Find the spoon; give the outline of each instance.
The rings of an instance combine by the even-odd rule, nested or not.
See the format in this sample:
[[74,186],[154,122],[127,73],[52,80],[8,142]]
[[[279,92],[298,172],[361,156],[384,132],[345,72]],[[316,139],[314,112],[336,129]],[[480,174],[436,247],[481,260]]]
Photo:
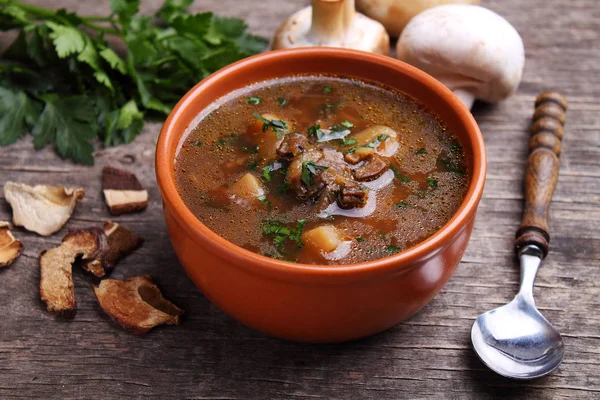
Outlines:
[[521,225],[517,233],[516,248],[520,259],[521,271],[520,289],[514,299],[506,305],[480,315],[472,326],[471,338],[475,352],[489,368],[503,376],[516,379],[531,379],[547,375],[557,368],[564,356],[564,344],[560,334],[536,308],[533,296],[533,285],[541,261],[548,254],[550,238],[548,232],[548,210],[558,177],[559,161],[567,101],[562,95],[556,92],[546,92],[539,95],[536,100],[532,126],[532,136],[529,146],[530,154],[527,161],[525,180],[525,203]]

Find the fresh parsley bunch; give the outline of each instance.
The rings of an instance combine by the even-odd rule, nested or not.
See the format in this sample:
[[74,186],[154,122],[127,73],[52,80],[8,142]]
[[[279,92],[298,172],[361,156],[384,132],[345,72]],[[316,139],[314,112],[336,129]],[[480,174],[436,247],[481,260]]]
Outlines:
[[[209,12],[191,15],[186,9],[194,0],[165,0],[160,10],[152,16],[138,14],[140,0],[110,0],[111,14],[105,17],[83,17],[62,9],[54,11],[13,0],[0,0],[0,30],[19,29],[18,37],[2,55],[0,66],[0,146],[10,145],[30,132],[34,137],[34,146],[38,150],[52,143],[60,156],[84,164],[94,164],[92,139],[98,137],[107,146],[129,143],[141,132],[145,116],[168,114],[176,101],[197,82],[223,66],[264,50],[266,39],[248,34],[246,24],[240,19],[219,17]],[[123,58],[110,48],[106,39],[107,34],[119,36],[127,48]]]

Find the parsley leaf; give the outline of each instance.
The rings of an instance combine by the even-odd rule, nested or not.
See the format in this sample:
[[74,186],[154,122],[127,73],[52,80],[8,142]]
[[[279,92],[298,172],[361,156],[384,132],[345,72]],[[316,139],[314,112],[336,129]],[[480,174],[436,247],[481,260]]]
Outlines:
[[251,114],[256,118],[263,123],[262,130],[265,133],[270,127],[273,132],[277,133],[277,136],[280,140],[283,136],[284,132],[287,131],[288,127],[286,122],[281,120],[274,120],[276,119],[270,120],[265,118],[259,114],[255,112],[256,113]]
[[431,188],[436,189],[438,188],[438,181],[436,179],[429,177],[427,179],[427,183]]
[[321,130],[321,126],[318,124],[308,128],[308,135],[311,136],[318,138],[316,139],[319,140],[323,135],[323,131]]
[[306,222],[305,220],[299,220],[295,229],[289,237],[289,239],[299,244],[300,245],[302,244],[301,240],[301,236]]
[[271,206],[271,202],[267,200],[267,199],[265,195],[260,195],[262,196],[258,196],[257,198],[261,204],[266,205],[269,207]]
[[246,153],[253,154],[257,154],[259,151],[259,146],[244,146],[243,148],[242,146],[242,151],[244,151]]
[[291,185],[290,185],[287,183],[281,183],[277,188],[277,193],[279,194],[283,194],[287,192],[291,189]]
[[443,169],[448,172],[453,172],[461,175],[466,173],[466,169],[460,165],[456,162],[453,161],[446,158],[440,158],[439,157],[438,162]]
[[234,132],[230,132],[229,135],[224,136],[217,140],[215,144],[216,147],[224,147],[232,144],[238,137],[236,133]]
[[142,131],[144,113],[140,112],[135,101],[131,100],[118,110],[114,110],[107,115],[104,134],[104,143],[107,145],[117,145],[123,143],[129,143]]
[[263,167],[262,170],[262,176],[264,179],[264,180],[268,182],[271,181],[271,174],[270,176],[271,168],[268,164],[267,166]]
[[401,247],[394,245],[388,245],[385,249],[386,252],[391,253],[397,253],[401,251],[402,250]]
[[317,174],[319,170],[327,170],[328,167],[316,164],[311,161],[307,161],[302,163],[301,181],[308,186],[312,186],[314,181],[313,180],[313,176]]
[[257,105],[261,103],[261,98],[257,96],[251,96],[246,99],[246,103],[249,104],[253,105]]
[[297,221],[296,228],[284,225],[283,223],[275,220],[267,219],[263,227],[263,233],[273,237],[273,241],[276,246],[280,247],[289,241],[294,242],[300,247],[302,247],[301,237],[306,221],[302,220]]
[[285,108],[287,104],[287,100],[284,98],[279,98],[277,99],[279,103],[282,108]]
[[401,173],[400,172],[396,166],[391,163],[389,165],[390,168],[393,172],[395,177],[402,182],[406,183],[410,182],[410,178],[407,176]]
[[[351,133],[350,128],[352,128],[354,125],[348,121],[341,122],[343,123],[332,126],[328,129],[323,129],[318,125],[312,126],[308,128],[308,132],[309,136],[316,136],[318,142],[326,142],[334,140],[343,139]],[[353,143],[356,143],[355,139]]]
[[[110,0],[109,4],[112,11],[119,16],[120,19],[125,22],[129,22],[132,18],[139,10],[140,0]],[[170,1],[165,2],[169,3]]]
[[[164,22],[169,23],[173,21],[176,17],[184,15],[187,13],[186,10],[193,2],[193,0],[166,0],[156,15],[163,19]],[[115,9],[112,6],[111,9]]]
[[402,200],[395,204],[396,207],[401,208],[410,208],[415,207],[412,204],[404,200]]
[[459,142],[455,139],[450,142],[449,149],[450,152],[455,155],[460,155],[462,152],[462,147]]
[[419,155],[426,154],[426,150],[425,148],[421,148],[417,150],[414,153],[415,155]]
[[282,169],[283,165],[279,162],[275,161],[262,168],[262,177],[263,177],[265,181],[270,182],[272,178],[271,176],[271,172],[277,170]]
[[100,57],[109,63],[110,67],[118,71],[122,74],[127,74],[126,66],[125,62],[111,49],[106,47],[99,51]]
[[12,144],[25,135],[34,122],[39,112],[39,107],[38,103],[33,101],[22,91],[15,92],[0,86],[0,146],[4,146]]
[[256,161],[252,161],[247,164],[247,169],[250,171],[255,171],[258,166],[258,162]]
[[331,93],[333,90],[333,88],[329,86],[324,86],[323,89],[323,93]]
[[43,98],[45,102],[43,110],[32,130],[35,148],[40,149],[53,142],[58,153],[63,158],[71,158],[76,162],[89,165],[93,165],[93,147],[90,141],[96,136],[96,132],[87,125],[94,112],[94,105],[89,99],[83,96],[64,98],[60,98],[55,95],[47,95]]
[[82,52],[86,46],[84,35],[81,31],[74,27],[62,25],[49,20],[46,24],[52,31],[49,36],[52,40],[58,57],[63,58],[74,54],[78,54]]

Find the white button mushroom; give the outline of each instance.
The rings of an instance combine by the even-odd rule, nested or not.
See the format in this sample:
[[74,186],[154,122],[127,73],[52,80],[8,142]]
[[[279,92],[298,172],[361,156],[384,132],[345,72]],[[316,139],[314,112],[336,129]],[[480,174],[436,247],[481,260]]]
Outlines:
[[394,37],[398,37],[404,28],[412,18],[427,9],[433,7],[441,5],[457,3],[470,4],[479,4],[480,0],[357,0],[356,4],[359,11],[383,24],[389,34]]
[[354,0],[312,0],[312,6],[307,7],[295,13],[281,25],[274,36],[272,48],[277,49],[312,46],[328,46],[349,48],[388,55],[390,50],[389,37],[382,24],[356,12]]
[[505,99],[515,92],[521,80],[524,63],[524,49],[522,39],[513,26],[502,17],[490,10],[479,6],[456,4],[435,7],[425,11],[412,19],[402,32],[397,45],[397,58],[423,70],[439,80],[454,92],[470,110],[475,98],[488,102],[495,102]]

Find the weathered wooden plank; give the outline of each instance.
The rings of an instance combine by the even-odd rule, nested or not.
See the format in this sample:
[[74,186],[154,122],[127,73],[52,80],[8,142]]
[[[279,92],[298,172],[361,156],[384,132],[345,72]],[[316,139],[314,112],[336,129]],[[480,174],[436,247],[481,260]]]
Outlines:
[[[100,170],[106,164],[133,170],[150,192],[150,204],[146,212],[117,218],[146,237],[146,244],[117,267],[112,276],[121,278],[147,272],[153,275],[167,296],[188,312],[184,324],[175,328],[160,328],[143,338],[119,331],[101,312],[89,286],[94,281],[79,271],[74,272],[79,310],[75,321],[60,321],[46,313],[39,301],[37,257],[40,251],[58,244],[66,228],[53,237],[41,238],[16,228],[15,234],[26,243],[24,255],[13,267],[0,271],[0,398],[112,398],[135,397],[232,399],[244,398],[365,398],[388,399],[408,398],[489,399],[499,397],[538,399],[580,399],[600,397],[600,268],[600,85],[597,78],[600,71],[600,6],[596,0],[483,0],[485,5],[506,16],[521,32],[526,46],[527,60],[523,82],[517,96],[495,107],[477,104],[473,112],[484,134],[489,158],[489,174],[470,245],[458,270],[442,291],[420,314],[380,335],[347,344],[318,346],[291,343],[269,338],[234,321],[208,302],[187,278],[168,243],[153,168],[154,145],[161,124],[148,124],[144,134],[131,145],[98,151],[96,167],[88,168],[62,161],[49,149],[35,153],[29,138],[0,151],[0,185],[9,179],[29,183],[43,182],[85,187],[87,194],[67,226],[74,229],[100,223],[109,216],[101,197]],[[560,176],[551,211],[551,251],[538,275],[536,297],[540,309],[564,335],[567,350],[564,362],[556,373],[539,381],[517,383],[500,378],[485,368],[470,349],[469,329],[477,314],[507,302],[517,290],[519,276],[513,249],[514,234],[520,222],[523,172],[527,151],[528,131],[535,95],[547,87],[563,91],[569,100]],[[308,1],[205,1],[196,1],[193,8],[244,17],[254,32],[269,36],[284,17]],[[63,7],[87,14],[107,14],[109,3],[86,0],[36,0],[46,6]],[[0,193],[0,220],[10,218],[10,211]],[[144,1],[142,7],[147,12],[155,11],[162,1]]]

